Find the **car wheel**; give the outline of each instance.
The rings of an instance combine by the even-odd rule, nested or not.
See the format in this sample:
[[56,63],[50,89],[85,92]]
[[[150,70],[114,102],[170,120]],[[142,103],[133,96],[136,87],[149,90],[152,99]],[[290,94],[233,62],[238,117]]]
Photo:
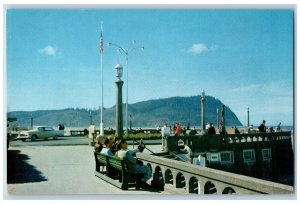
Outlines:
[[53,140],[57,140],[58,138],[58,136],[54,136],[53,139]]
[[31,137],[31,141],[33,141],[37,139],[37,135],[32,135]]
[[24,139],[20,139],[24,142],[27,140],[23,138]]
[[44,138],[45,141],[49,139],[48,138]]

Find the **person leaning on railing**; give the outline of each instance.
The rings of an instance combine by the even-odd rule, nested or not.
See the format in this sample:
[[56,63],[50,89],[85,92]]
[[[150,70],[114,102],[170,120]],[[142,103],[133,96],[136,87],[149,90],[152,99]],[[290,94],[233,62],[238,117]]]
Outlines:
[[182,153],[185,154],[186,157],[185,160],[190,162],[191,163],[192,163],[193,157],[193,152],[191,148],[187,145],[185,145],[184,141],[180,139],[178,141],[178,153]]

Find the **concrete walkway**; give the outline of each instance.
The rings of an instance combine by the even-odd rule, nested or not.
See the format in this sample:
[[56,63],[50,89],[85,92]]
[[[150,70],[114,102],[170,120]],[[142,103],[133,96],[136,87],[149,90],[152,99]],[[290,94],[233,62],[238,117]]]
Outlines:
[[[157,195],[168,194],[165,192],[150,192],[142,189],[140,190],[131,189],[127,191],[123,191],[104,181],[94,175],[95,163],[93,152],[93,147],[86,145],[77,145],[75,146],[32,146],[10,147],[8,153],[8,158],[12,157],[15,160],[8,159],[8,176],[7,195],[5,195],[7,199],[33,199],[38,195],[39,197],[43,196],[57,199],[59,196],[72,195],[72,197],[88,195],[87,198],[91,199],[107,198],[114,194],[114,199],[118,199],[115,195],[122,195],[122,199],[125,195],[130,198],[137,198],[136,195]],[[160,151],[161,145],[155,145],[150,148],[156,152]],[[145,153],[150,152],[146,150]]]

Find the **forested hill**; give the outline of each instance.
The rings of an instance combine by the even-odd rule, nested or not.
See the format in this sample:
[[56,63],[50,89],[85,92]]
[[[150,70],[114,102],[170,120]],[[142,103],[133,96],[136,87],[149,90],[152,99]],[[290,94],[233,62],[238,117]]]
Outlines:
[[[159,99],[140,102],[128,105],[128,114],[131,114],[132,127],[153,127],[162,126],[163,122],[166,122],[170,125],[178,121],[182,126],[186,126],[189,122],[191,127],[196,126],[200,126],[201,122],[201,97],[199,96],[183,97],[174,97],[163,99]],[[96,125],[99,129],[100,117],[99,110],[72,108],[66,108],[68,109],[56,110],[19,111],[17,111],[8,113],[8,117],[17,117],[17,125],[21,127],[30,127],[31,115],[32,114],[34,125],[43,125],[56,126],[60,123],[64,124],[67,127],[86,127],[90,124],[90,120],[92,117],[92,123]],[[206,96],[205,105],[205,117],[206,123],[212,122],[216,125],[217,117],[216,113],[217,107],[219,110],[219,117],[220,119],[222,102],[214,97]],[[108,127],[115,127],[115,106],[103,110],[104,125]],[[225,105],[225,118],[226,126],[241,126],[242,124],[233,112]],[[125,128],[125,103],[123,107],[124,125]]]

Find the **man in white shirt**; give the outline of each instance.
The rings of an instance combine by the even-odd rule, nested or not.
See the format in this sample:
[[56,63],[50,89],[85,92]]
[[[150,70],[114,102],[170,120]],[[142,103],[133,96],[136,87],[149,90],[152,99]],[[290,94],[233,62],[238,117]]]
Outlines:
[[162,141],[162,151],[166,150],[165,145],[166,147],[166,137],[170,136],[170,127],[167,126],[167,123],[164,123],[162,129],[161,127]]

